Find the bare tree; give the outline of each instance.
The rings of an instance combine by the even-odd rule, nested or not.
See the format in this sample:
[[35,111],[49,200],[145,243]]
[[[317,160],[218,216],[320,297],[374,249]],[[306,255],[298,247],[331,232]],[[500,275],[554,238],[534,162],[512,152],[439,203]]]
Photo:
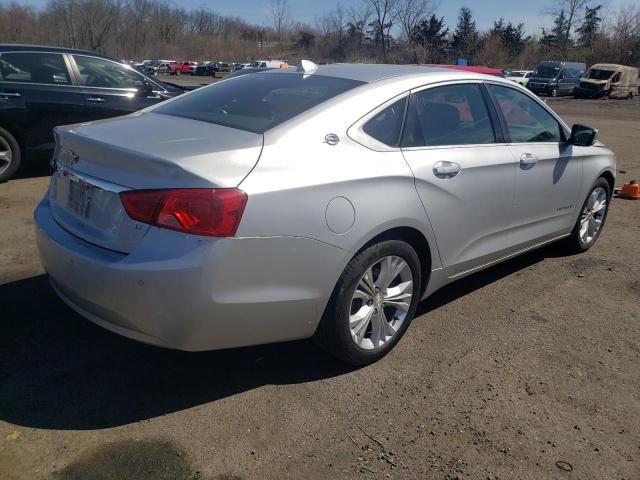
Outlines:
[[362,48],[365,37],[365,30],[369,23],[372,15],[371,8],[368,2],[362,2],[359,7],[350,6],[347,12],[347,33],[350,38],[356,40],[358,51]]
[[568,44],[572,30],[581,21],[580,14],[591,2],[591,0],[554,0],[554,5],[546,12],[557,18],[563,11],[566,18],[565,29],[563,42]]
[[381,48],[382,60],[384,61],[390,48],[390,32],[395,22],[397,14],[396,6],[399,0],[368,0],[373,12],[373,21],[372,30],[376,41]]
[[437,10],[439,6],[439,0],[398,0],[396,7],[396,13],[398,21],[402,29],[402,32],[405,39],[410,39],[418,23],[434,14]]
[[287,27],[290,21],[290,8],[288,0],[271,0],[270,7],[273,25],[275,31],[277,35],[279,40],[282,38],[282,33]]

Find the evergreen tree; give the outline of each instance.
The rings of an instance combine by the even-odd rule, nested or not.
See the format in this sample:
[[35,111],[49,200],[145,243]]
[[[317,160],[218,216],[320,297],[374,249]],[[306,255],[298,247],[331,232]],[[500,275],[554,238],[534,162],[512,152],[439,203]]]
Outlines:
[[523,23],[516,25],[512,24],[512,22],[505,23],[504,19],[500,18],[498,21],[494,22],[494,27],[489,31],[489,36],[495,36],[499,38],[504,46],[507,50],[510,57],[513,58],[519,56],[522,52],[527,44],[530,40],[530,36],[525,36]]
[[457,54],[463,57],[468,58],[472,57],[477,52],[479,37],[475,21],[473,21],[471,10],[467,7],[462,7],[459,13],[457,26],[454,32],[452,45]]
[[586,47],[593,51],[595,40],[600,31],[600,27],[602,19],[599,15],[602,5],[599,5],[592,8],[588,7],[585,8],[585,15],[581,26],[576,31],[578,34],[578,41],[581,46]]
[[434,13],[428,20],[423,20],[416,25],[411,35],[411,41],[421,46],[429,52],[429,62],[436,63],[440,57],[440,52],[447,42],[446,38],[449,31],[445,26],[444,17],[438,19]]

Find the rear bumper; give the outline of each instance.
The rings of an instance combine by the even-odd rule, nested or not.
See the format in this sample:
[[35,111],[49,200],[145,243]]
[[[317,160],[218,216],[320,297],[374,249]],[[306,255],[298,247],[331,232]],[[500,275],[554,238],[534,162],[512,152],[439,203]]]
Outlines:
[[181,234],[152,227],[133,252],[125,255],[92,245],[72,235],[57,224],[50,213],[47,196],[35,211],[36,237],[42,263],[57,293],[71,308],[98,325],[135,340],[181,350],[210,350],[306,338],[314,333],[336,281],[351,256],[348,252],[315,240],[289,237],[214,239]]

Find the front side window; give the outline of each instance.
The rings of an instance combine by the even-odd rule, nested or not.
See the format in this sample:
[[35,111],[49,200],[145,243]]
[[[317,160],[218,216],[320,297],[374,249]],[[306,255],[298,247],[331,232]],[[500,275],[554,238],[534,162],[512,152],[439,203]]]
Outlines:
[[133,70],[117,63],[101,58],[73,55],[80,74],[80,84],[84,86],[91,87],[126,89],[132,89],[141,87],[144,82],[144,78]]
[[67,85],[71,84],[69,73],[62,55],[53,53],[39,53],[21,52],[19,53],[4,53],[0,55],[0,79],[6,81],[46,84],[50,84]]
[[508,87],[493,85],[487,85],[493,94],[503,115],[511,142],[515,143],[536,142],[560,142],[563,138],[560,125],[553,116],[534,100],[524,93]]
[[262,133],[338,95],[365,83],[360,81],[317,75],[306,76],[295,73],[278,72],[272,73],[255,73],[226,80],[198,90],[156,108],[153,112],[207,122],[257,133]]
[[406,101],[406,97],[397,101],[377,114],[366,123],[363,127],[363,131],[380,142],[391,147],[396,147],[399,145],[401,129],[404,116]]
[[421,91],[410,96],[401,145],[407,147],[461,145],[486,144],[495,143],[495,137],[490,117],[479,86],[475,84],[460,84],[432,88]]

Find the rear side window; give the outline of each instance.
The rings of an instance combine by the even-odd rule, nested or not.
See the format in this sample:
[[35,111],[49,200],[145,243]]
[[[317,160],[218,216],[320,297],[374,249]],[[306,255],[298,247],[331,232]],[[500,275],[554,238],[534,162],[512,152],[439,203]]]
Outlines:
[[365,133],[386,145],[393,147],[398,147],[400,140],[400,136],[405,110],[406,98],[397,101],[377,114],[364,125],[363,129]]
[[212,123],[257,133],[262,133],[325,101],[365,83],[360,81],[317,75],[306,76],[295,73],[276,72],[278,73],[257,73],[236,77],[201,89],[156,108],[153,112]]
[[458,84],[427,89],[411,95],[409,102],[401,146],[408,147],[461,145],[484,144],[495,143],[495,136],[490,117],[479,86],[474,84]]
[[74,55],[74,58],[80,74],[80,81],[81,85],[89,87],[111,88],[128,89],[137,88],[143,85],[144,78],[138,73],[129,68],[112,61],[107,60],[102,58]]
[[71,83],[69,73],[62,55],[53,53],[38,53],[23,52],[19,53],[3,53],[0,57],[0,78],[6,81],[47,84],[69,85]]
[[507,87],[489,84],[488,88],[495,97],[507,127],[511,142],[515,143],[534,142],[561,142],[563,137],[560,125],[553,116],[534,100],[527,95],[517,90]]

